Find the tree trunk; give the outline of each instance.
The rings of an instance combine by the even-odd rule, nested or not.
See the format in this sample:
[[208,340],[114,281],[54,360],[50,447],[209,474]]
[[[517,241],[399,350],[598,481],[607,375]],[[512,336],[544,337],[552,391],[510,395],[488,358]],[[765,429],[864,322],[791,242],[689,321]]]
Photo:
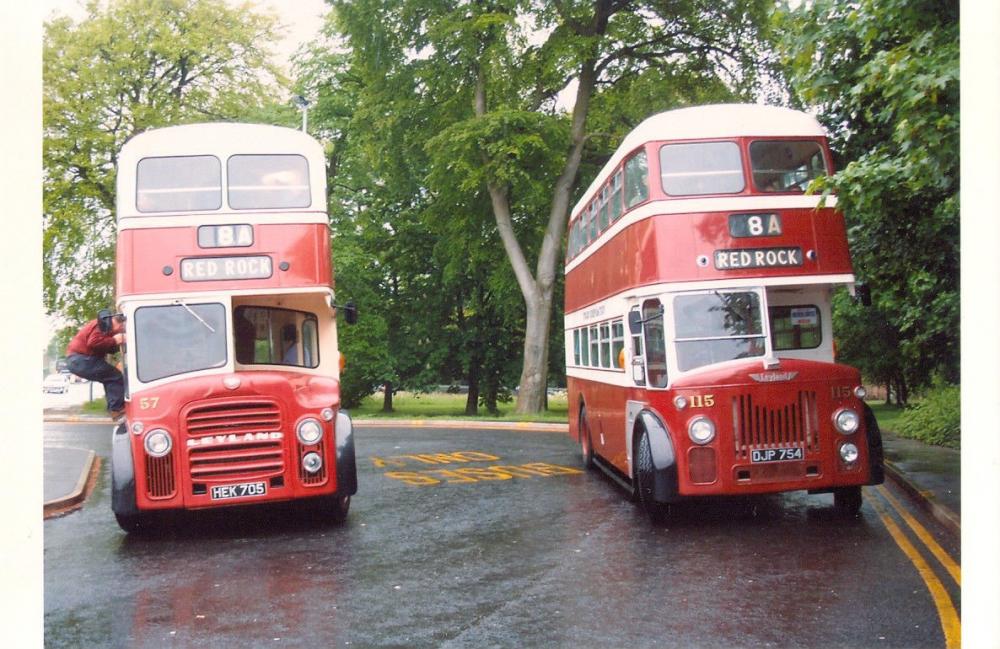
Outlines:
[[547,383],[548,355],[549,349],[548,344],[551,315],[551,306],[552,292],[550,288],[547,295],[528,305],[525,334],[523,361],[516,406],[516,413],[537,413],[544,409],[544,397]]
[[469,369],[467,375],[468,392],[465,410],[466,416],[478,416],[479,384],[479,374],[480,370],[478,358],[473,358],[470,362]]
[[382,412],[389,413],[393,412],[393,394],[394,390],[392,382],[388,381],[384,383],[384,396]]

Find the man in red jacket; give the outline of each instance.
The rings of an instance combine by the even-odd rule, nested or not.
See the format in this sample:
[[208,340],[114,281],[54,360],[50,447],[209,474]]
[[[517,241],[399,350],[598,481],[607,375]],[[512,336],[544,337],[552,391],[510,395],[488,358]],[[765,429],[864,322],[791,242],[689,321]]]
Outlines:
[[[82,327],[70,342],[66,349],[67,367],[72,373],[85,379],[99,381],[104,387],[108,411],[114,421],[120,420],[124,413],[124,382],[122,373],[104,360],[107,354],[116,352],[124,341],[124,317],[100,314],[98,319],[92,320]],[[104,322],[103,328],[101,322],[102,318]]]

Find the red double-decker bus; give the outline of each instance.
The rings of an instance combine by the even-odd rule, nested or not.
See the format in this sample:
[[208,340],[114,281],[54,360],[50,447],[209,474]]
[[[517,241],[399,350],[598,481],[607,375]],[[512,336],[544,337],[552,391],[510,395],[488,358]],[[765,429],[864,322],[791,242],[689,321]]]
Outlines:
[[585,465],[599,467],[628,489],[652,517],[663,516],[674,502],[688,497],[762,494],[795,490],[833,494],[837,507],[855,514],[861,505],[861,486],[883,482],[882,439],[856,369],[835,362],[830,300],[836,286],[855,287],[843,217],[832,195],[824,201],[803,191],[812,179],[833,171],[824,129],[809,115],[784,108],[749,105],[716,105],[669,111],[650,117],[629,133],[571,212],[565,273],[565,331],[570,431],[579,441]]
[[[125,420],[113,433],[112,509],[123,530],[137,530],[160,512],[307,499],[336,520],[345,518],[357,484],[351,419],[340,407],[339,376],[343,361],[338,349],[325,187],[325,158],[321,145],[303,132],[273,126],[217,123],[164,128],[137,135],[123,146],[117,162],[117,307],[127,321],[125,354],[126,398]],[[357,317],[350,304],[345,309],[348,323]]]

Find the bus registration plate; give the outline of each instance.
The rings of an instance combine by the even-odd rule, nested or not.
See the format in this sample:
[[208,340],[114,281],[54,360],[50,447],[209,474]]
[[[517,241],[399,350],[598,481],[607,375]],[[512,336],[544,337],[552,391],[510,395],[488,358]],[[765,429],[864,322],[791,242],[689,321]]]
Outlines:
[[218,500],[249,497],[266,495],[266,482],[253,482],[228,485],[211,486],[211,499]]
[[751,463],[773,462],[803,460],[804,456],[802,447],[792,447],[790,448],[758,449],[752,450],[751,455]]

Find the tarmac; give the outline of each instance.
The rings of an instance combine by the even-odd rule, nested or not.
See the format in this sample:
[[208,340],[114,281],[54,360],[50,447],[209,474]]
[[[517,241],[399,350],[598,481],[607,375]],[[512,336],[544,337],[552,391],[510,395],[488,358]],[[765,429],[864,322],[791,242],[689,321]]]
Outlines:
[[[894,482],[913,499],[915,503],[956,536],[960,536],[960,518],[961,508],[960,451],[902,438],[883,430],[886,477]],[[92,449],[45,446],[43,455],[44,487],[44,518],[68,514],[83,505],[96,478],[100,460]],[[514,423],[435,420],[357,420],[353,423],[359,427],[462,427],[567,432],[567,424],[519,422]],[[45,422],[68,422],[112,423],[107,416],[81,414],[71,408],[46,410],[43,417]]]

